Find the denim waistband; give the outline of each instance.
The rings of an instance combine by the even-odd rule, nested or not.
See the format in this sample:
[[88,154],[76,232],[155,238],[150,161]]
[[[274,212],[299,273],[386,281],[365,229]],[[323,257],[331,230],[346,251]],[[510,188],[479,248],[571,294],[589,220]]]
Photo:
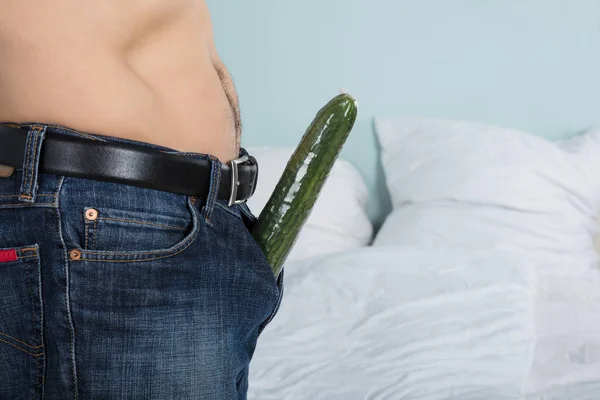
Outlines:
[[[24,202],[35,203],[37,192],[38,166],[41,147],[46,134],[62,135],[80,137],[110,143],[123,143],[145,148],[150,148],[164,153],[207,160],[213,162],[213,175],[220,177],[220,170],[222,163],[213,155],[196,152],[185,152],[159,145],[141,141],[79,131],[62,125],[38,123],[0,123],[1,125],[17,127],[23,130],[24,135],[28,135],[28,145],[26,150],[30,156],[25,158],[30,160],[29,165],[25,165],[23,169],[22,185],[19,200]],[[205,201],[203,215],[209,222],[213,209],[217,205],[239,216],[242,214],[239,207],[229,207],[226,200],[218,200],[215,195]],[[220,179],[216,180],[212,179],[211,184],[216,190],[210,190],[213,194],[217,192],[216,188],[220,185]],[[240,148],[240,157],[249,155],[244,148]]]

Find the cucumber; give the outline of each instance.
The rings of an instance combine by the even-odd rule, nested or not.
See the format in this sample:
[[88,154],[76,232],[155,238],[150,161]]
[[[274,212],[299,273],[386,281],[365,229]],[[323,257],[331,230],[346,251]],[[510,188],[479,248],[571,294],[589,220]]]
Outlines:
[[358,107],[356,100],[348,94],[341,94],[334,98],[320,110],[302,138],[300,143],[291,157],[272,195],[261,213],[253,230],[252,234],[265,255],[276,277],[280,274],[284,263],[310,213],[332,167],[353,127],[357,117]]

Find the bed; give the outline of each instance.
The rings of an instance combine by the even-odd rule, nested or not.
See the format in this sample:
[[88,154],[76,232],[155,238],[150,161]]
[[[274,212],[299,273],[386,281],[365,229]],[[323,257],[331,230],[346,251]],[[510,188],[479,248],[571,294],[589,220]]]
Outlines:
[[[600,396],[600,276],[597,242],[600,199],[600,131],[592,129],[569,140],[553,142],[522,132],[471,122],[416,118],[378,118],[375,125],[382,150],[381,163],[394,208],[380,229],[373,230],[365,211],[366,188],[350,163],[339,160],[285,267],[285,293],[281,308],[259,340],[251,367],[249,399],[266,400],[458,399],[595,400]],[[292,149],[253,148],[264,172],[260,191],[249,206],[257,214],[264,205]]]

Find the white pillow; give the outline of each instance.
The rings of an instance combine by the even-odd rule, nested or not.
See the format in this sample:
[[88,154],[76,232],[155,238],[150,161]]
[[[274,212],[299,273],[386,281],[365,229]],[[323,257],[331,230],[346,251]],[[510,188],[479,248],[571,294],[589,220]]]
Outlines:
[[[296,243],[288,258],[289,261],[299,260],[327,254],[340,252],[369,244],[372,238],[372,225],[366,213],[366,204],[368,197],[368,191],[359,173],[350,163],[338,158],[329,176],[309,218],[304,226]],[[291,148],[274,148],[262,147],[246,149],[257,159],[259,166],[259,179],[257,191],[248,202],[248,206],[257,217],[266,204],[274,190],[293,152]]]
[[375,245],[421,244],[467,246],[482,248],[496,247],[531,252],[537,251],[554,254],[594,252],[594,238],[598,230],[596,217],[600,200],[600,131],[589,133],[557,144],[523,132],[475,123],[414,118],[377,118],[376,125],[382,151],[382,159],[388,187],[391,194],[394,208],[375,240]]

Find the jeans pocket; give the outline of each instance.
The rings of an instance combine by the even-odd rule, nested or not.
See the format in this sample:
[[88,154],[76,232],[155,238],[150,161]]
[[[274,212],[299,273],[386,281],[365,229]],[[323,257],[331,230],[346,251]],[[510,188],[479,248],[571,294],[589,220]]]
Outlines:
[[22,247],[0,249],[0,315],[0,369],[0,398],[19,398],[23,396],[36,399],[41,398],[45,364],[44,339],[43,334],[43,311],[41,287],[41,266],[39,254],[39,248],[36,244]]
[[125,251],[144,251],[170,247],[184,240],[191,230],[192,223],[191,218],[185,218],[165,215],[153,214],[138,211],[122,210],[102,207],[85,209],[84,249],[88,250]]
[[194,242],[198,234],[202,220],[197,209],[188,197],[187,204],[189,213],[186,218],[102,207],[86,207],[82,212],[84,216],[83,227],[83,243],[81,243],[81,259],[89,261],[115,261],[119,262],[136,261],[145,261],[168,258],[181,253]]
[[272,312],[266,321],[261,325],[259,329],[258,334],[260,336],[264,329],[270,324],[277,314],[280,308],[283,299],[284,291],[284,270],[283,268],[277,279],[277,285],[279,289],[279,293],[277,301],[274,308]]

